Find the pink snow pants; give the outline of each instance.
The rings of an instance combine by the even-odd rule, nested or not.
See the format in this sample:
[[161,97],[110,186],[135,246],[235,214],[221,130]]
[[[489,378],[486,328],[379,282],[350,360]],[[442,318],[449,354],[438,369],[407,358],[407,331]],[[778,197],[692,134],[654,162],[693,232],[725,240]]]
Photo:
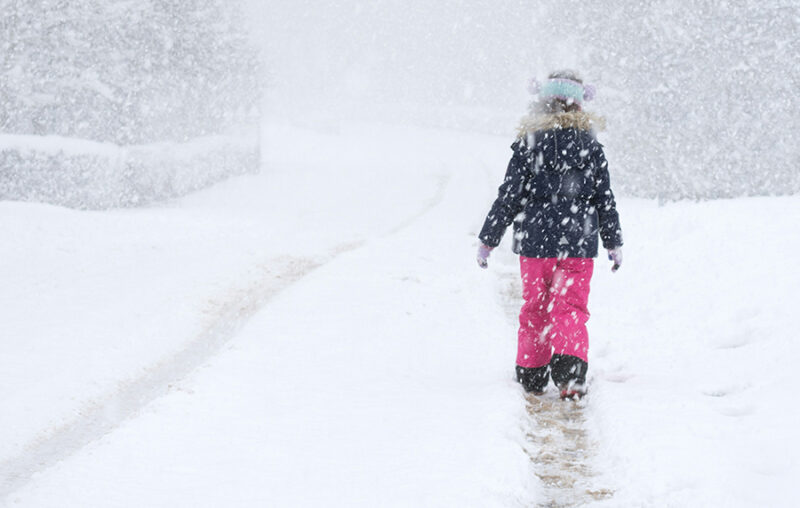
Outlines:
[[548,364],[553,353],[575,356],[587,362],[588,336],[586,325],[590,315],[587,306],[594,260],[590,258],[531,258],[520,256],[524,303],[520,312],[519,321],[517,365],[528,368],[542,367]]

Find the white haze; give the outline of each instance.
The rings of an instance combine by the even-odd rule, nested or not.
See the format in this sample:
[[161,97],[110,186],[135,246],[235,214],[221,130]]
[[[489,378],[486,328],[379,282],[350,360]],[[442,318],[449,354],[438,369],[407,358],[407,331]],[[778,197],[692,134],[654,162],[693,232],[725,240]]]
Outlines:
[[600,136],[609,153],[621,193],[664,200],[788,194],[800,192],[800,177],[795,170],[800,157],[796,144],[799,72],[794,60],[800,51],[796,36],[800,22],[800,9],[790,2],[693,2],[690,9],[684,1],[587,3],[575,1],[514,2],[474,1],[293,1],[251,2],[249,8],[254,33],[265,51],[272,86],[267,91],[267,112],[332,129],[340,119],[365,118],[492,132],[511,136],[518,118],[526,111],[528,79],[562,67],[576,68],[599,89],[598,99],[587,107],[607,117],[610,131]]

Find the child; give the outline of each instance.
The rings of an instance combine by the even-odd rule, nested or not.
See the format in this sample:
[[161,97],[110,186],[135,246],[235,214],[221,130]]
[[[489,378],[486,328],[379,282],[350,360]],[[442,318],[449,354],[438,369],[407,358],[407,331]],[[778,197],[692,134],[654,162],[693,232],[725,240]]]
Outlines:
[[478,264],[486,269],[491,250],[498,245],[507,227],[514,223],[514,252],[520,255],[524,303],[520,311],[516,376],[526,391],[542,395],[551,375],[563,398],[580,397],[585,394],[588,342],[586,323],[589,317],[587,304],[594,257],[598,254],[598,233],[616,272],[622,261],[622,238],[617,210],[602,145],[596,140],[594,130],[603,128],[603,120],[581,110],[583,102],[591,99],[594,91],[574,71],[559,71],[551,74],[541,88],[534,82],[533,94],[538,91],[538,100],[532,104],[530,114],[522,120],[517,140],[511,146],[513,153],[502,185],[479,235]]

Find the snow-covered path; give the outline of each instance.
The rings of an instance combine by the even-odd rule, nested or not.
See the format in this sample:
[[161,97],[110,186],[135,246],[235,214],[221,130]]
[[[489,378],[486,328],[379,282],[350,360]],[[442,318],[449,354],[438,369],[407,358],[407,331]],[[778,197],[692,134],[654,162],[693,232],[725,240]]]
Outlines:
[[508,139],[451,132],[369,125],[322,132],[275,126],[268,128],[265,173],[231,181],[164,207],[133,211],[78,213],[39,205],[1,204],[0,232],[13,240],[3,245],[3,291],[2,396],[8,410],[0,414],[0,429],[7,438],[0,449],[0,490],[9,506],[568,506],[593,502],[606,506],[790,506],[800,441],[792,432],[800,418],[783,393],[799,357],[793,314],[785,308],[800,280],[789,256],[800,246],[795,232],[800,206],[797,197],[663,206],[636,200],[619,200],[627,241],[625,266],[615,277],[599,259],[591,299],[590,397],[578,406],[526,399],[512,379],[518,294],[516,258],[504,247],[494,252],[488,272],[477,269],[473,257],[476,233],[507,163]]
[[[399,505],[421,502],[439,506],[457,492],[466,499],[493,499],[502,506],[519,494],[513,486],[526,476],[525,460],[514,431],[522,411],[507,375],[508,342],[486,333],[471,338],[464,332],[473,324],[490,331],[498,326],[491,312],[476,321],[481,303],[492,300],[491,290],[464,291],[468,279],[487,286],[490,281],[475,270],[471,256],[458,259],[448,252],[452,245],[474,243],[468,226],[476,220],[462,212],[475,199],[469,173],[456,171],[467,161],[451,154],[465,138],[428,133],[430,147],[419,152],[410,149],[404,130],[319,137],[308,132],[280,150],[262,176],[231,183],[182,201],[172,210],[151,210],[152,215],[176,213],[234,223],[250,221],[221,240],[253,252],[260,247],[266,252],[246,258],[221,246],[220,257],[230,256],[228,274],[249,273],[262,283],[270,281],[252,261],[276,258],[306,260],[320,267],[279,294],[215,357],[182,383],[159,378],[158,400],[141,411],[141,401],[129,401],[127,383],[90,401],[102,407],[88,416],[82,409],[64,419],[102,422],[85,429],[111,433],[41,474],[19,491],[20,480],[12,479],[14,503],[48,504],[45,476],[67,473],[69,480],[54,487],[61,505],[247,505],[251,503],[304,504],[319,496],[331,500],[331,488],[347,477],[352,488],[335,487],[342,504],[374,504],[380,492],[397,491]],[[171,424],[156,423],[160,436],[135,438],[121,455],[94,463],[99,469],[83,478],[92,483],[115,484],[114,492],[82,486],[71,465],[135,428],[174,404],[202,412],[184,419],[167,416],[180,436],[169,436]],[[143,478],[133,479],[128,491],[118,478],[102,480],[98,477],[115,469],[112,463],[134,467],[130,451],[158,453],[139,465],[156,474],[174,495],[166,499],[160,489],[141,489]],[[42,439],[37,436],[6,464],[7,468],[39,461]],[[201,354],[187,363],[185,349],[205,342],[173,342],[178,352],[164,355],[171,366],[192,364]],[[450,482],[450,490],[439,488],[454,466],[463,474],[471,471],[472,493],[459,482]],[[192,457],[170,451],[166,443],[188,442]],[[220,447],[226,448],[232,467],[219,469]],[[478,372],[489,372],[496,368],[495,383],[481,383]],[[57,443],[64,446],[73,437],[56,426]],[[259,299],[239,297],[235,286],[228,301],[245,303]],[[518,478],[507,478],[507,466],[516,460]],[[172,478],[168,464],[173,458],[183,464]],[[197,389],[208,372],[213,391]],[[463,444],[479,438],[485,453]],[[153,320],[170,321],[168,311],[151,315]],[[215,426],[213,414],[226,422],[226,432]],[[506,432],[496,433],[495,420],[505,421]],[[216,498],[204,489],[214,478]],[[143,366],[130,363],[119,366],[135,372]],[[452,302],[455,287],[457,302],[472,307],[459,309]],[[278,196],[279,207],[260,201]],[[64,458],[64,450],[56,450],[50,461]],[[254,474],[263,480],[242,488]],[[498,412],[493,405],[505,399],[506,409]],[[464,311],[463,322],[447,324]],[[487,394],[475,396],[474,383]],[[363,488],[383,481],[385,488]],[[387,478],[382,464],[396,473]],[[211,248],[202,257],[215,258]],[[463,269],[448,270],[457,261]],[[317,466],[320,474],[306,477]],[[451,318],[442,309],[457,311]]]

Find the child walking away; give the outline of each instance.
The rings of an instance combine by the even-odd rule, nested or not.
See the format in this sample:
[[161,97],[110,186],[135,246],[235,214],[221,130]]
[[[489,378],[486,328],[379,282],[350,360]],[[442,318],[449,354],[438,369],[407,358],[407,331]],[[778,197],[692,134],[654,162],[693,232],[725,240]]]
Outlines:
[[551,376],[563,399],[584,396],[588,362],[587,305],[594,258],[598,253],[598,234],[613,263],[612,271],[616,271],[622,263],[622,235],[603,148],[594,134],[603,127],[603,120],[582,110],[583,102],[592,99],[594,88],[583,84],[583,80],[573,71],[559,71],[551,74],[543,85],[534,82],[531,92],[538,93],[529,115],[523,118],[504,180],[479,235],[478,264],[486,269],[491,250],[499,244],[508,226],[513,223],[513,249],[520,257],[524,302],[520,312],[516,377],[526,391],[542,395]]

